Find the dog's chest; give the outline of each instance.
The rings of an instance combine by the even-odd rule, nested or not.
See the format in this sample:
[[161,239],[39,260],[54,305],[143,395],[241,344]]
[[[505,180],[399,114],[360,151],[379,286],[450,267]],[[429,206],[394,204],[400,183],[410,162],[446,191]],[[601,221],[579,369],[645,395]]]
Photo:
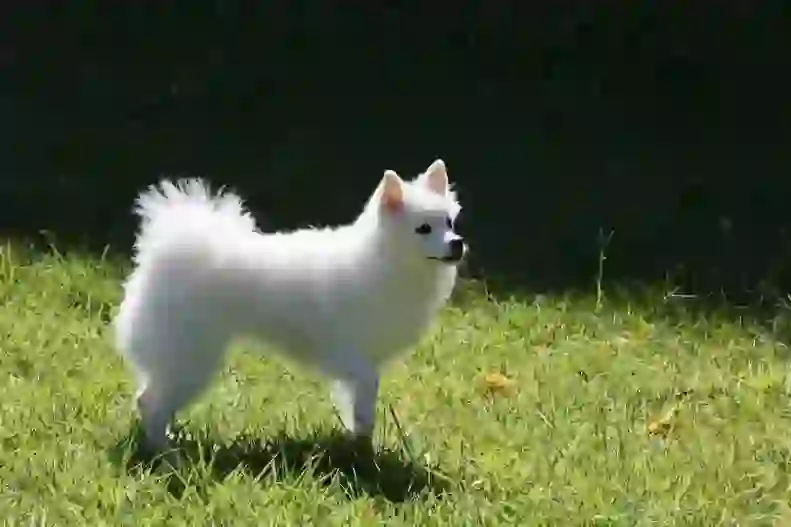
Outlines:
[[380,359],[384,360],[412,345],[416,344],[423,334],[428,330],[445,300],[443,293],[432,287],[401,283],[383,287],[376,293],[358,297],[353,310],[356,316],[349,340],[355,340],[358,348],[363,352]]

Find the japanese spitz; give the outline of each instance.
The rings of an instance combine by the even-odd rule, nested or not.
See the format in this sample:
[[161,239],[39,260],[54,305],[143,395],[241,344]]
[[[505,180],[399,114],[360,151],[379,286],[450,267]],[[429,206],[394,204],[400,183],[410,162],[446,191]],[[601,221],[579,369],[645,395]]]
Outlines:
[[454,232],[454,222],[461,208],[449,186],[446,165],[439,158],[414,180],[405,181],[389,169],[355,222],[334,228],[306,229],[292,232],[260,233],[239,197],[231,192],[212,192],[202,180],[163,181],[139,195],[135,211],[142,221],[135,245],[135,268],[124,285],[125,294],[115,321],[115,334],[120,352],[137,373],[137,402],[148,448],[161,452],[168,447],[168,428],[176,412],[200,394],[220,366],[227,346],[234,337],[256,337],[300,363],[317,369],[333,379],[333,399],[345,427],[359,439],[369,441],[373,432],[380,367],[400,352],[417,342],[451,294],[457,275],[456,267],[468,250],[462,238]]

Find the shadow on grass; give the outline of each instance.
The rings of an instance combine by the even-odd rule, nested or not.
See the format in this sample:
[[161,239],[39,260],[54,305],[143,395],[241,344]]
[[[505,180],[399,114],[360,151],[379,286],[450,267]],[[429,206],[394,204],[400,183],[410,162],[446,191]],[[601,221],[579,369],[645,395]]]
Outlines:
[[[205,466],[208,483],[221,483],[230,475],[241,470],[262,484],[297,478],[306,473],[311,474],[325,486],[338,482],[350,498],[365,495],[384,498],[395,503],[415,500],[428,493],[441,497],[449,491],[449,480],[435,470],[411,461],[405,454],[385,449],[374,452],[370,447],[360,446],[341,433],[314,433],[301,438],[291,437],[283,433],[267,439],[240,436],[229,442],[217,442],[207,435],[198,439],[190,438],[183,429],[177,432],[174,444],[186,462],[180,469],[166,476],[168,491],[179,499],[189,487],[194,485],[200,494],[205,485],[203,475],[198,482],[189,476],[190,468],[196,468],[200,474]],[[125,469],[130,473],[157,468],[163,462],[153,458],[142,446],[142,430],[138,425],[133,432],[113,447],[111,457],[119,464],[125,463]]]

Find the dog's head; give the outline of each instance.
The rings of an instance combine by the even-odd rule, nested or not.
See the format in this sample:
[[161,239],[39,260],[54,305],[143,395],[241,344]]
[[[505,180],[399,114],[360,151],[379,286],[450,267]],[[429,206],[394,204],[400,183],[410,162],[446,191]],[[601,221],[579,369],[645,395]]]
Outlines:
[[388,231],[387,243],[395,245],[395,249],[403,255],[437,265],[455,265],[462,261],[468,250],[463,238],[455,232],[454,227],[456,219],[461,209],[455,194],[450,188],[446,166],[440,158],[430,165],[426,171],[413,180],[406,182],[400,178],[396,172],[391,170],[386,171],[371,205],[378,207],[380,226]]

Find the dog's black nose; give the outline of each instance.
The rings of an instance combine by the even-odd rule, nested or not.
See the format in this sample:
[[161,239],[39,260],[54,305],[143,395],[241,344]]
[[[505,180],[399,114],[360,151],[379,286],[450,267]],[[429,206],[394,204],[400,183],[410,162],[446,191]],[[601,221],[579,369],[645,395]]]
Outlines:
[[462,238],[457,238],[449,241],[449,249],[450,253],[449,256],[451,260],[457,261],[461,260],[464,255],[465,247],[464,242]]

